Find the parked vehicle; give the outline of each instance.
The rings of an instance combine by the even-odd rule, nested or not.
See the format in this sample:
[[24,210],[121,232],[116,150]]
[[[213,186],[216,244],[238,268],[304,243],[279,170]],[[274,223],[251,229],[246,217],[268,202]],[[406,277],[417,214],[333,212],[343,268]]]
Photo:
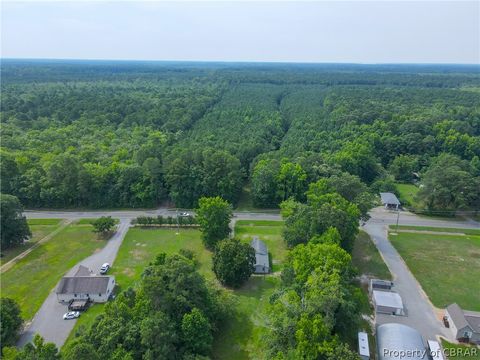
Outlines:
[[187,212],[180,212],[179,215],[181,217],[187,217],[191,215]]
[[100,270],[100,274],[106,274],[110,268],[110,264],[109,263],[105,263],[101,266]]
[[80,316],[80,312],[76,311],[72,311],[68,312],[63,315],[63,319],[65,320],[69,320],[77,318]]

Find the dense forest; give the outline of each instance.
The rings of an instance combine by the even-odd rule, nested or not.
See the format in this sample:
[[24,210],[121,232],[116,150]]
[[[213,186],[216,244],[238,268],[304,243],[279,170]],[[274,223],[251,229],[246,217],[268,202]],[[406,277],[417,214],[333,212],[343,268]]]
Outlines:
[[[250,188],[254,206],[265,208],[278,207],[283,200],[306,201],[309,184],[324,181],[361,209],[368,209],[369,195],[380,190],[395,190],[395,182],[420,182],[421,190],[418,195],[425,208],[435,210],[478,209],[480,202],[480,74],[478,66],[257,64],[2,60],[1,192],[17,196],[25,207],[69,208],[150,207],[168,203],[181,207],[194,207],[201,196],[220,196],[234,204],[238,202],[245,186]],[[348,193],[352,187],[359,189],[356,193]]]

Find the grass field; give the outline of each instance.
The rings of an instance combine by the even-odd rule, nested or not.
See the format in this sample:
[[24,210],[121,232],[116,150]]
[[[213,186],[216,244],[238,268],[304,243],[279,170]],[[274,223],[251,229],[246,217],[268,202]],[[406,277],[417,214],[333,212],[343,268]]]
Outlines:
[[359,273],[368,276],[387,280],[391,279],[391,274],[388,268],[384,262],[377,249],[366,232],[360,230],[360,232],[356,239],[352,253],[352,263],[359,271]]
[[[416,233],[399,232],[398,235],[389,235],[391,242],[399,252],[416,278],[435,306],[442,308],[455,301],[463,308],[469,310],[480,311],[480,265],[480,235],[464,235]],[[436,231],[442,230],[436,227]]]
[[[399,224],[398,229],[399,231],[403,230],[426,231],[438,232],[455,233],[466,234],[473,235],[480,235],[480,229],[473,229],[451,228],[429,227],[420,226],[400,225]],[[395,230],[397,226],[393,225],[389,225],[391,230]]]
[[[199,272],[208,279],[216,282],[212,269],[211,253],[204,248],[200,236],[200,232],[194,229],[180,230],[180,234],[176,235],[174,229],[142,228],[131,228],[125,238],[113,265],[111,274],[115,275],[117,282],[122,290],[137,283],[144,268],[158,253],[164,252],[168,254],[178,253],[179,249],[186,248],[194,252],[199,263]],[[280,280],[277,276],[253,276],[242,288],[235,290],[230,290],[236,305],[231,321],[224,323],[214,344],[213,353],[214,358],[229,359],[248,359],[258,355],[261,344],[261,336],[264,330],[264,310],[268,302],[269,297],[278,285]],[[286,249],[281,237],[282,223],[278,222],[238,221],[236,228],[236,233],[239,237],[247,240],[256,234],[268,244],[279,268],[286,255]],[[101,306],[96,305],[84,314],[78,321],[72,334],[76,331],[82,326],[88,327],[102,310]],[[73,338],[71,334],[69,341]]]
[[442,339],[442,347],[447,351],[446,354],[450,356],[448,356],[448,360],[480,360],[480,349],[469,346],[464,345],[452,344]]
[[62,220],[60,219],[27,219],[30,229],[32,233],[32,237],[28,241],[21,245],[16,246],[10,249],[2,250],[2,257],[0,257],[0,265],[6,263],[34,245],[38,241],[57,229],[59,227]]
[[17,301],[22,311],[22,317],[27,320],[32,318],[50,292],[60,279],[62,275],[78,262],[104,246],[106,242],[97,239],[96,235],[92,232],[92,227],[88,225],[71,224],[62,230],[48,241],[42,244],[17,263],[9,270],[2,274],[1,289],[2,296],[12,298]]
[[406,205],[409,205],[415,208],[417,208],[419,204],[415,201],[415,196],[419,190],[420,189],[416,186],[412,184],[408,184],[396,183],[396,186],[400,195],[400,201],[406,203]]

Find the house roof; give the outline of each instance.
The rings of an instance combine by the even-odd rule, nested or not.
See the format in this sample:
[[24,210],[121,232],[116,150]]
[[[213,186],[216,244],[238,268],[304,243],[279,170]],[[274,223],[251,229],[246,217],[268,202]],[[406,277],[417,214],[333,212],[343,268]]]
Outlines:
[[468,326],[476,333],[480,333],[480,312],[466,311],[462,310],[458,304],[454,303],[446,308],[451,319],[454,323],[458,330]]
[[459,329],[469,326],[469,325],[462,310],[457,303],[454,303],[450,305],[445,309],[447,310],[451,320],[454,322],[456,328]]
[[268,250],[264,242],[260,241],[258,237],[254,237],[250,244],[255,250],[256,254],[268,255]]
[[373,293],[374,300],[376,305],[379,306],[390,307],[392,308],[403,309],[403,303],[401,298],[399,294],[395,292],[380,291],[374,290]]
[[263,266],[261,267],[269,268],[269,263],[268,250],[265,244],[265,243],[258,239],[258,237],[254,237],[250,244],[255,251],[255,255],[256,259],[255,266]]
[[92,275],[92,271],[88,268],[80,264],[74,276],[88,276]]
[[110,281],[111,276],[76,276],[72,277],[63,277],[58,285],[56,293],[59,294],[66,294],[101,293],[105,293],[108,287],[109,279]]
[[442,354],[442,350],[439,343],[437,341],[429,340],[428,341],[428,346],[430,350],[430,355],[431,353],[432,360],[444,360],[444,358]]
[[380,194],[381,198],[381,202],[384,204],[387,204],[400,205],[400,201],[398,199],[395,194],[387,192],[381,192]]

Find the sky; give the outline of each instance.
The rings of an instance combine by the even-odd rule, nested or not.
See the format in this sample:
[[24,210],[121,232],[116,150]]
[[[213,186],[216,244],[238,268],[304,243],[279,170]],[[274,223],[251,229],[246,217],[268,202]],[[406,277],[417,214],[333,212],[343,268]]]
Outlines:
[[1,1],[1,58],[105,59],[140,60],[310,62],[371,63],[480,63],[480,0],[472,1],[316,1],[300,2],[272,1],[256,2],[252,1],[222,2],[64,1],[49,2],[39,1]]

